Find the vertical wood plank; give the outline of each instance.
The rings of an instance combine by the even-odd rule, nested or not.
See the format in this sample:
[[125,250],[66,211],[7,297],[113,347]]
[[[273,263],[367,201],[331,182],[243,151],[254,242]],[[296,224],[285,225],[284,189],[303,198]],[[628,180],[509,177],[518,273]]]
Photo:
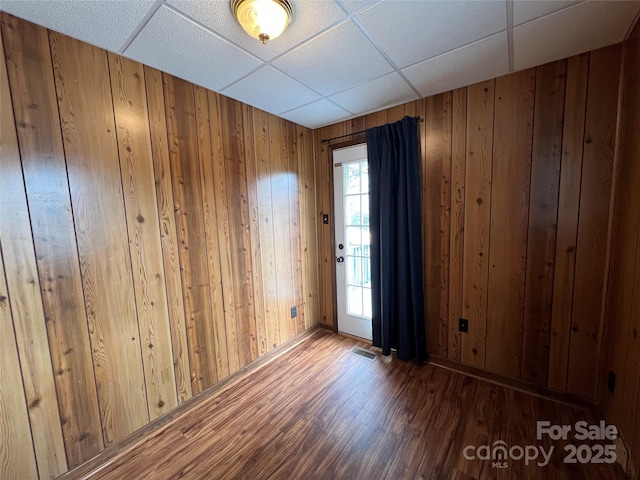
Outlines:
[[[631,460],[637,468],[640,463],[640,268],[640,190],[636,187],[640,181],[640,139],[637,133],[640,126],[640,91],[637,86],[640,75],[640,28],[637,24],[630,38],[623,46],[623,60],[621,84],[621,105],[619,104],[615,159],[615,196],[612,239],[612,252],[609,272],[608,297],[605,330],[608,347],[602,354],[604,368],[600,375],[601,383],[601,396],[607,420],[619,426],[631,455]],[[608,392],[606,379],[609,368],[617,374],[618,384],[613,395]]]
[[299,190],[300,206],[299,219],[301,227],[301,242],[302,258],[304,315],[305,329],[310,328],[318,322],[317,294],[318,288],[317,247],[315,185],[315,166],[313,150],[313,131],[297,125],[300,147],[298,158]]
[[293,252],[291,244],[288,181],[288,144],[285,120],[271,115],[269,117],[271,172],[271,192],[273,205],[274,243],[276,248],[275,261],[277,280],[277,285],[281,342],[288,340],[295,335],[294,323],[290,317],[290,307],[293,303],[294,279],[293,280],[292,262]]
[[0,233],[7,286],[9,293],[17,347],[22,371],[22,379],[31,425],[38,426],[32,430],[34,448],[40,478],[52,478],[64,472],[67,468],[66,457],[52,367],[36,261],[23,175],[4,55],[0,55],[2,59],[0,67],[0,102],[3,106],[0,118],[0,172]]
[[[212,157],[207,158],[201,153],[200,157],[202,170],[204,213],[207,248],[213,316],[217,375],[219,381],[229,375],[229,355],[227,345],[227,329],[225,318],[224,282],[221,267],[221,256],[219,220],[219,211],[221,207],[217,204],[215,166],[221,165],[224,160],[219,95],[208,90],[208,102]],[[230,317],[235,319],[235,311]]]
[[201,179],[197,143],[196,115],[193,85],[164,73],[164,90],[172,181],[175,205],[177,236],[180,245],[179,250],[190,360],[192,391],[197,394],[215,382],[215,354],[213,354],[213,338],[210,334],[211,305],[208,267],[206,260],[206,233],[203,225]]
[[174,214],[174,202],[168,150],[167,128],[161,72],[149,67],[144,67],[149,119],[149,123],[156,192],[157,209],[160,226],[160,234],[170,325],[175,378],[178,400],[180,404],[192,397],[185,316],[176,231],[176,222]]
[[243,104],[244,152],[247,186],[247,203],[251,252],[251,262],[253,275],[252,280],[255,319],[256,353],[259,358],[267,352],[266,319],[263,276],[262,275],[260,235],[259,231],[260,225],[258,195],[258,179],[256,167],[256,141],[254,135],[254,120],[253,116],[254,108]]
[[[22,387],[21,371],[14,330],[3,262],[0,261],[0,442],[3,447],[0,456],[0,476],[7,479],[16,478],[37,478],[38,474],[33,446],[33,440],[26,406],[25,393]],[[8,128],[3,122],[2,128]],[[2,256],[0,251],[0,260]]]
[[553,297],[549,357],[548,387],[565,392],[567,383],[569,347],[574,287],[575,259],[582,167],[584,131],[584,122],[589,66],[589,54],[578,55],[567,60],[567,72],[560,183],[559,190],[556,247],[554,264]]
[[495,79],[467,87],[467,128],[464,212],[464,235],[462,305],[463,317],[469,321],[469,331],[461,336],[461,362],[479,368],[485,368],[487,323],[487,305],[488,291],[491,194],[493,155]]
[[487,323],[486,368],[491,371],[514,377],[520,377],[522,362],[522,342],[528,219],[535,76],[535,69],[531,69],[496,79],[493,156],[488,306]]
[[[16,478],[23,475],[31,477],[50,478],[62,473],[66,468],[62,431],[57,420],[57,405],[44,324],[43,314],[27,302],[40,299],[35,285],[37,281],[35,260],[29,261],[33,254],[29,249],[29,239],[22,227],[28,218],[20,168],[20,160],[2,39],[0,36],[0,102],[3,106],[0,113],[0,245],[0,378],[0,437],[3,447],[0,457],[0,473],[3,478]],[[44,422],[36,432],[30,431],[29,419]],[[10,305],[8,286],[12,282],[15,306]],[[28,281],[31,274],[30,286],[23,286],[24,279]],[[26,215],[22,219],[13,217],[16,213]],[[42,352],[29,349],[46,346]],[[28,256],[16,258],[15,255],[25,252]],[[32,334],[31,338],[23,338],[25,333]],[[16,207],[21,209],[17,212],[11,211]],[[8,266],[5,274],[5,257]],[[36,467],[36,457],[41,464]],[[46,444],[48,440],[54,441],[51,445]],[[35,325],[25,325],[26,321]],[[18,351],[27,348],[26,352]]]
[[[323,247],[320,254],[321,270],[321,282],[324,286],[322,298],[323,319],[326,325],[337,329],[338,320],[336,316],[337,312],[337,302],[335,298],[335,281],[336,277],[335,262],[335,211],[333,207],[333,152],[329,144],[320,144],[319,161],[318,168],[320,183],[325,186],[321,189],[322,195],[319,204],[319,211],[318,224],[321,230]],[[342,136],[350,132],[351,122],[341,122],[321,130],[321,138],[329,139]],[[322,224],[322,213],[329,214],[329,225]],[[386,110],[377,115],[373,114],[371,118],[383,116],[385,123],[387,117]]]
[[405,115],[405,108],[404,103],[403,105],[399,105],[395,107],[389,108],[387,111],[387,123],[394,123],[402,119]]
[[0,116],[0,215],[0,234],[7,286],[11,300],[11,307],[14,323],[15,337],[22,370],[22,383],[27,403],[38,470],[39,478],[53,478],[68,469],[59,417],[50,413],[59,411],[53,374],[43,307],[28,209],[13,110],[2,41],[0,41],[0,102],[3,106]]
[[453,90],[452,97],[452,114],[451,147],[452,151],[451,176],[451,214],[449,270],[449,285],[448,354],[449,358],[456,361],[461,361],[461,340],[458,328],[458,320],[463,316],[462,305],[464,254],[465,189],[466,155],[467,101],[467,88]]
[[227,200],[227,208],[229,224],[229,244],[231,256],[233,291],[235,298],[238,355],[240,367],[248,364],[257,357],[255,317],[253,299],[251,252],[249,236],[249,217],[247,203],[246,169],[245,165],[242,108],[239,102],[223,96],[221,100],[221,116],[224,127],[222,131],[224,148]]
[[[382,110],[380,111],[365,115],[364,120],[365,118],[365,130],[373,127],[384,125],[388,122],[388,110]],[[339,135],[338,133],[334,133],[334,134],[326,138],[330,138],[333,136]]]
[[215,184],[216,210],[220,266],[223,294],[224,314],[229,374],[237,371],[240,367],[239,342],[237,329],[236,310],[236,296],[234,290],[232,254],[230,240],[230,225],[227,188],[227,163],[225,159],[225,152],[222,111],[222,97],[218,96],[216,100],[216,110],[215,115],[218,119],[219,131],[220,136],[215,139],[220,150],[219,155],[215,156],[213,165]]
[[131,258],[139,328],[141,337],[143,366],[148,408],[151,419],[157,418],[177,406],[176,382],[173,373],[173,360],[164,274],[159,233],[160,227],[157,213],[153,166],[143,65],[109,52],[109,62],[120,163]]
[[428,349],[430,353],[446,357],[448,348],[449,319],[448,314],[450,206],[451,144],[451,92],[426,98],[425,122],[426,126],[426,146],[424,167],[426,202],[423,206],[425,213],[425,237],[423,241],[425,245],[425,284]]
[[289,209],[290,241],[291,250],[290,255],[293,282],[291,295],[292,299],[291,306],[296,306],[297,312],[296,318],[291,319],[293,331],[297,334],[304,332],[304,313],[302,295],[302,260],[301,239],[300,222],[299,218],[300,210],[299,183],[298,160],[299,152],[303,147],[298,145],[299,139],[295,124],[287,121],[286,126],[288,147],[287,170],[288,196]]
[[[638,333],[640,329],[640,233],[637,237],[635,272],[632,303],[628,322],[629,326],[627,338],[627,345],[623,347],[627,355],[622,387],[618,393],[620,401],[620,427],[623,431],[624,438],[629,438],[628,446],[632,453],[633,462],[637,462],[638,442],[640,442],[638,423],[640,423],[640,414],[637,407],[640,402],[640,339]],[[626,425],[636,425],[633,430]],[[636,206],[640,205],[636,202]]]
[[93,355],[104,442],[108,446],[149,422],[138,325],[136,313],[123,198],[106,52],[68,37],[51,32],[50,39],[58,99],[81,269]]
[[[202,294],[210,301],[211,316],[202,318],[201,332],[205,332],[206,338],[202,344],[207,350],[208,363],[211,369],[211,381],[216,382],[219,378],[217,369],[220,359],[217,349],[220,341],[215,322],[215,316],[222,307],[221,296],[221,283],[216,261],[219,260],[219,251],[216,243],[217,233],[215,223],[211,221],[215,213],[215,200],[213,179],[211,174],[213,157],[211,139],[210,111],[207,90],[194,85],[194,94],[198,160],[202,196],[201,204],[196,206],[201,212],[203,221],[204,241],[201,245],[205,250],[200,254],[207,259],[208,292]],[[211,385],[202,385],[206,388]]]
[[16,114],[17,130],[34,241],[45,316],[53,367],[68,466],[72,468],[97,454],[103,447],[96,387],[81,279],[57,105],[47,30],[3,14],[3,30],[5,41],[5,50],[10,61],[7,65]]
[[[600,376],[600,393],[599,398],[608,422],[619,426],[627,447],[632,453],[633,460],[637,466],[640,459],[640,433],[638,407],[640,403],[640,292],[640,191],[637,187],[640,181],[640,139],[637,134],[640,124],[640,91],[637,86],[640,75],[640,38],[636,37],[624,43],[621,85],[621,102],[618,112],[618,127],[614,166],[616,170],[614,178],[615,185],[611,259],[609,269],[608,292],[605,329],[605,343],[601,354],[603,367]],[[613,394],[608,391],[607,378],[609,370],[616,373],[617,384]],[[640,32],[640,28],[636,26],[636,32]]]
[[591,52],[586,114],[581,193],[576,256],[576,264],[569,359],[568,392],[594,399],[597,382],[603,320],[601,315],[604,291],[605,259],[609,237],[608,227],[615,137],[618,87],[622,48],[618,45]]
[[265,303],[265,326],[268,352],[280,344],[280,327],[278,319],[278,308],[277,283],[275,261],[274,229],[271,190],[270,137],[269,114],[255,108],[253,118],[254,124],[255,154],[255,164],[257,180],[257,199],[261,253],[260,266],[262,270],[263,288]]
[[536,83],[529,211],[523,338],[522,353],[522,378],[541,385],[547,384],[549,358],[550,330],[552,314],[554,269],[560,171],[563,125],[566,67],[566,61],[559,61],[536,68]]
[[416,101],[412,101],[404,104],[404,115],[407,116],[411,116],[413,117],[419,114],[416,112],[417,103]]

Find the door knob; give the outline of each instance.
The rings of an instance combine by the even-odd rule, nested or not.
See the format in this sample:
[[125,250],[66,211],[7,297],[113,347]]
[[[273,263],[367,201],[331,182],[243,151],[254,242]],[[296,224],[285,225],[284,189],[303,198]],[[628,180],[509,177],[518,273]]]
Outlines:
[[344,261],[344,257],[342,256],[340,256],[336,258],[337,263],[343,263]]

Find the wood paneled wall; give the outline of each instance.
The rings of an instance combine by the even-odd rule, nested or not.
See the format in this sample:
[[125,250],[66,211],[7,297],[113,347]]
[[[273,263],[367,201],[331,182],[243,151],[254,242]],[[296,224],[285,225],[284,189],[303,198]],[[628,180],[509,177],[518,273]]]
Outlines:
[[[318,188],[318,216],[331,212],[330,146],[320,141],[397,120],[406,115],[421,115],[424,261],[429,354],[595,400],[601,359],[611,200],[622,45],[617,45],[466,87],[316,130],[315,134]],[[333,326],[333,242],[329,225],[318,226],[320,265],[320,322]],[[469,333],[458,333],[458,318],[469,319]]]
[[[0,50],[1,102],[0,267],[0,478],[55,477],[82,462],[317,323],[317,265],[314,156],[312,131],[127,59],[3,14]],[[298,318],[290,318],[290,307],[297,306]]]
[[[617,165],[613,225],[613,237],[609,275],[608,295],[606,308],[605,341],[606,346],[600,384],[600,399],[608,421],[619,426],[636,468],[636,472],[640,474],[640,188],[640,23],[638,23],[632,36],[624,45],[621,98],[618,139],[616,150]],[[613,394],[608,391],[608,376],[610,371],[615,374],[616,385]]]

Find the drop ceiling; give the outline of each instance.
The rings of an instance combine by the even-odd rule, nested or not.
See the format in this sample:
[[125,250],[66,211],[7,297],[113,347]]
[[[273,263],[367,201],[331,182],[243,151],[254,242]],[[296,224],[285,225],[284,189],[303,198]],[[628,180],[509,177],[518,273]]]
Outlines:
[[294,0],[294,19],[288,30],[266,45],[246,35],[231,13],[228,0],[47,0],[0,0],[0,9],[24,19],[125,56],[310,128],[316,128],[410,101],[623,41],[631,30],[640,11],[640,0],[608,1],[478,0],[474,1],[338,0]]

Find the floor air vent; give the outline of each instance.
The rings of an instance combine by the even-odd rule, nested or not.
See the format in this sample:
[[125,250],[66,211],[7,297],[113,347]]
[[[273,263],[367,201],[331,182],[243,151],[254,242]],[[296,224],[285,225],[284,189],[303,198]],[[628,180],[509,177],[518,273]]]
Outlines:
[[350,353],[361,356],[368,359],[372,361],[376,359],[378,355],[370,351],[356,347],[353,347],[350,352]]

